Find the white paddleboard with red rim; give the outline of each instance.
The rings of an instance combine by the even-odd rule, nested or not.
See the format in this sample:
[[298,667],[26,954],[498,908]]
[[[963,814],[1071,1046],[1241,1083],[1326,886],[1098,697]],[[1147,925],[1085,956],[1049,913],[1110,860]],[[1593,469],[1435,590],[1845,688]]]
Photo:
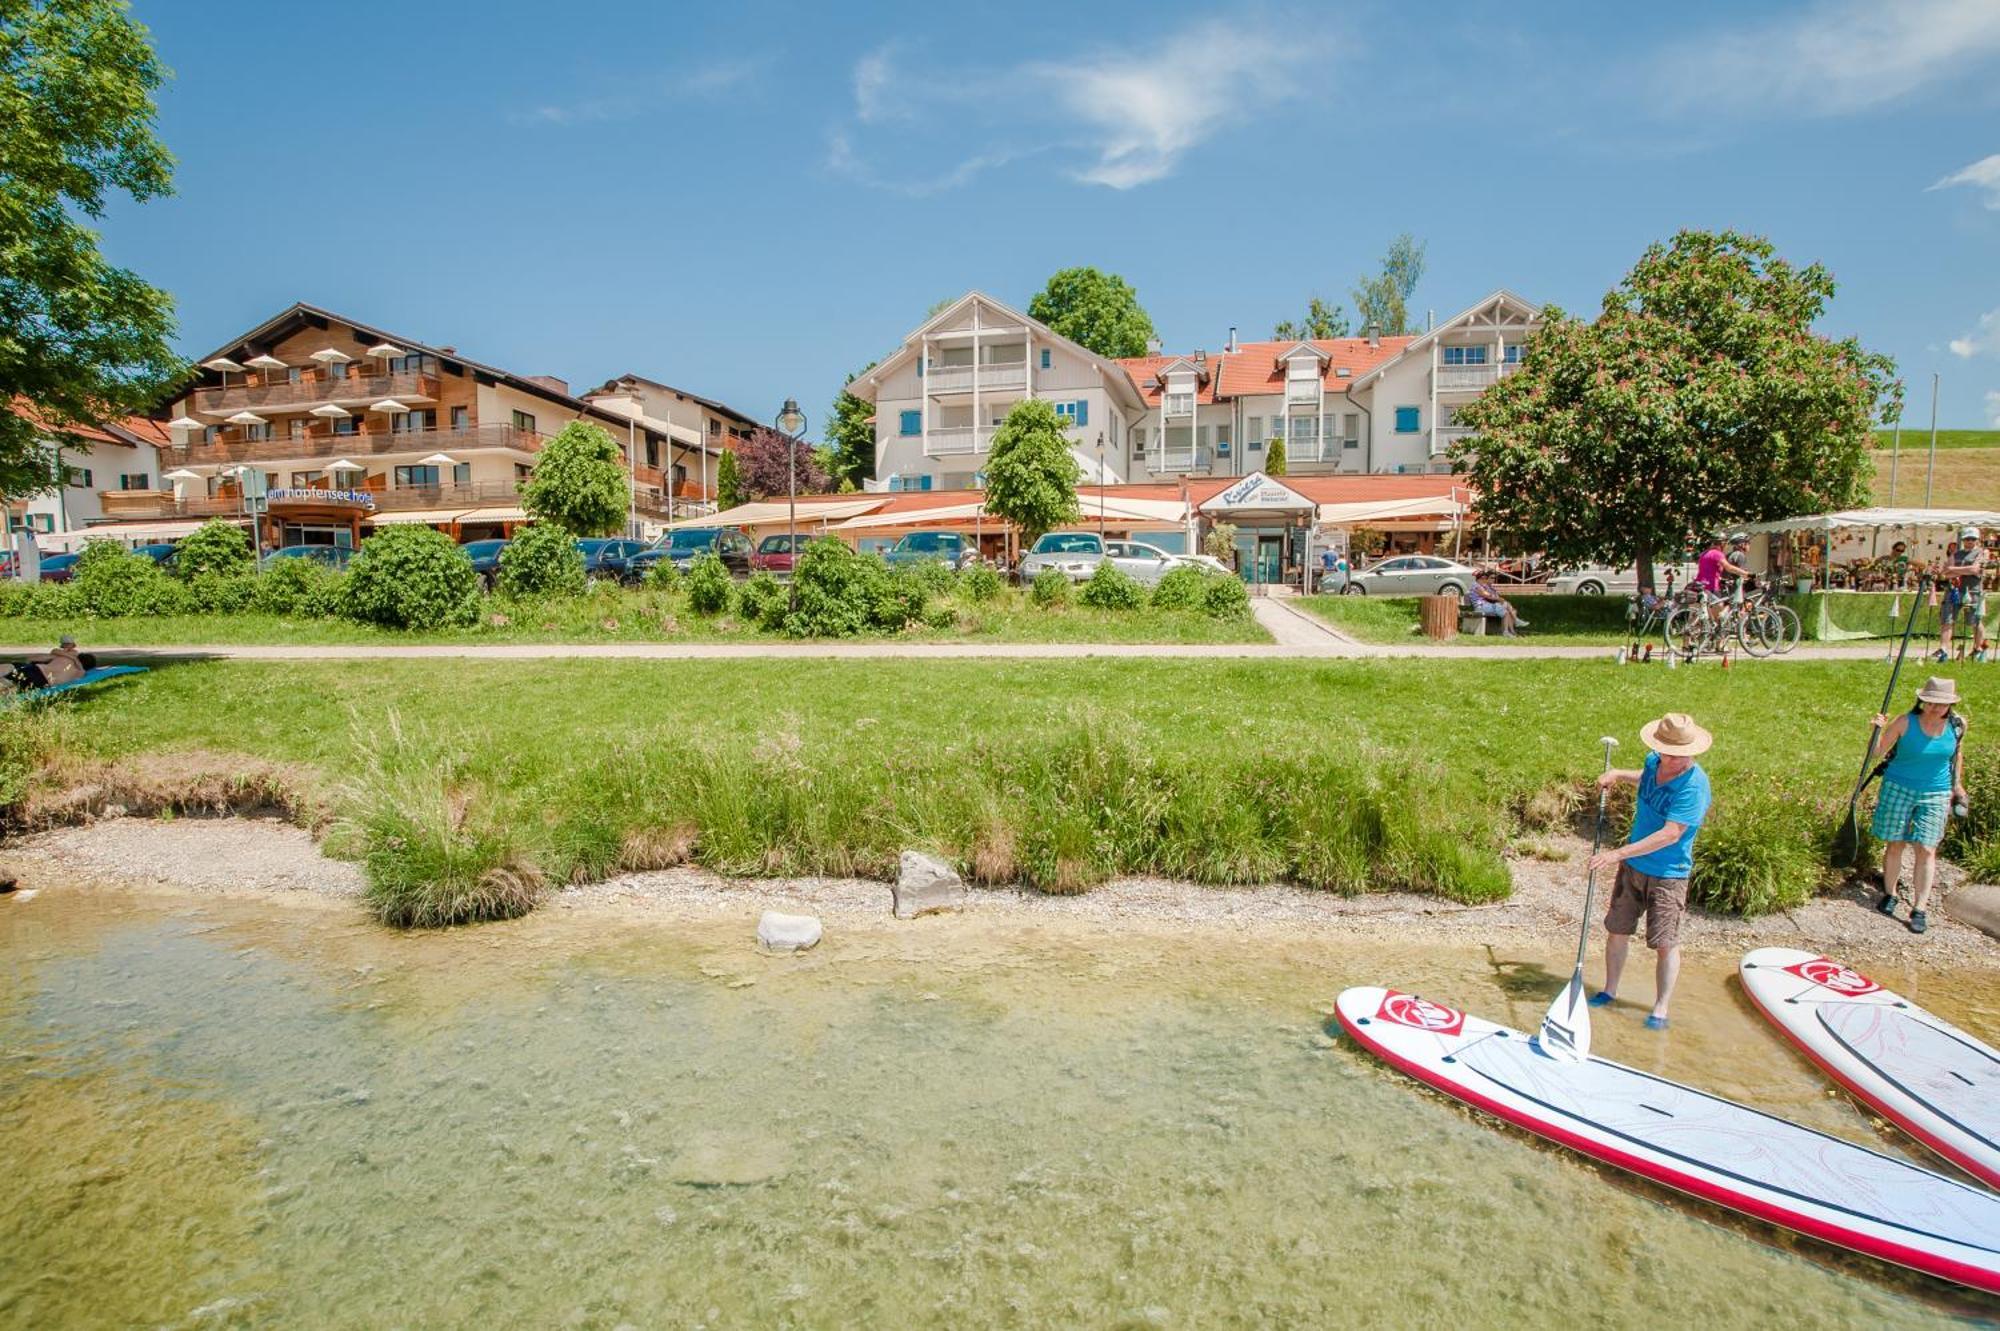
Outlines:
[[1761,948],[1744,955],[1738,966],[1742,983],[1751,1000],[1788,1039],[1847,1090],[1934,1151],[1993,1187],[2000,1188],[2000,1052],[1851,968],[1813,952],[1787,948]]
[[1568,1064],[1540,1053],[1528,1036],[1411,994],[1371,986],[1346,989],[1337,999],[1338,1020],[1354,1039],[1390,1064],[1466,1103],[1564,1146],[1672,1188],[1814,1238],[1987,1292],[2000,1294],[2000,1196],[1739,1104],[1599,1058]]

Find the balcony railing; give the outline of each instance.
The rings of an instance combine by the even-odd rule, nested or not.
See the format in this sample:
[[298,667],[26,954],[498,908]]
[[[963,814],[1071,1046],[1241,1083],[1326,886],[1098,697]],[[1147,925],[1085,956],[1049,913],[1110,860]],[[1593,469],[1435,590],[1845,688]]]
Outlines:
[[925,436],[924,453],[930,457],[961,456],[984,452],[990,448],[995,427],[954,426],[950,427],[930,427]]
[[1442,391],[1480,391],[1490,386],[1500,378],[1518,369],[1518,363],[1505,362],[1497,364],[1439,365],[1436,371],[1438,389]]
[[1025,362],[986,364],[978,366],[946,366],[932,365],[927,368],[927,386],[932,393],[970,392],[977,382],[978,388],[999,390],[1024,388],[1027,381],[1027,368]]
[[297,380],[198,389],[193,398],[196,411],[212,415],[227,415],[248,409],[301,410],[322,404],[365,405],[388,397],[407,403],[435,400],[440,382],[435,375],[411,372],[331,378],[321,373],[306,372]]
[[1340,462],[1346,454],[1346,442],[1338,438],[1310,439],[1300,438],[1286,441],[1287,456],[1288,462]]
[[1454,444],[1476,433],[1472,427],[1457,425],[1438,426],[1433,432],[1431,451],[1432,456],[1441,456]]
[[313,430],[304,435],[251,440],[225,438],[217,442],[197,441],[184,446],[164,446],[159,453],[167,469],[253,462],[264,463],[366,457],[410,453],[420,456],[436,452],[504,448],[531,453],[539,450],[545,438],[537,433],[500,424],[445,429],[404,431],[370,430],[338,435],[329,429]]
[[1288,404],[1298,404],[1317,403],[1321,397],[1321,385],[1319,379],[1287,379],[1285,400]]
[[1155,474],[1174,474],[1209,471],[1213,464],[1213,450],[1207,447],[1169,447],[1158,447],[1140,456],[1140,462]]

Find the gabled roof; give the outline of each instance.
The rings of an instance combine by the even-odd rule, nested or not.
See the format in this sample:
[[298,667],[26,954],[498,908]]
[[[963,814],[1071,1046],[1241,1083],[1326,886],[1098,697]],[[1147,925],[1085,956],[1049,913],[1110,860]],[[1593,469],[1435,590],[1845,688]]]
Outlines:
[[89,443],[128,447],[168,445],[173,442],[165,425],[145,417],[133,416],[93,426],[78,425],[61,428],[53,427],[25,400],[18,399],[9,405],[13,413],[48,434],[61,433]]
[[1483,317],[1494,323],[1500,311],[1507,310],[1519,316],[1518,322],[1531,322],[1539,318],[1541,307],[1501,287],[1461,312],[1441,322],[1425,333],[1406,340],[1400,354],[1372,367],[1354,380],[1357,384],[1376,376],[1393,360],[1425,350],[1443,334],[1463,328],[1477,326]]
[[874,402],[877,385],[888,375],[916,358],[926,334],[942,329],[975,302],[983,304],[1033,332],[1038,343],[1052,343],[1097,367],[1106,390],[1127,398],[1127,405],[1139,406],[1138,393],[1119,361],[1106,358],[1063,336],[1033,318],[975,289],[955,300],[907,334],[896,351],[857,376],[846,388],[861,399]]
[[1323,363],[1330,359],[1330,353],[1311,340],[1300,340],[1295,342],[1288,348],[1279,352],[1276,358],[1280,363],[1296,358],[1301,351]]
[[1174,367],[1183,365],[1198,370],[1196,385],[1196,399],[1198,406],[1215,404],[1219,376],[1215,372],[1215,361],[1211,360],[1207,365],[1198,367],[1192,358],[1183,356],[1149,356],[1123,359],[1117,363],[1126,371],[1146,407],[1158,407],[1164,394],[1166,374]]
[[[1303,350],[1320,359],[1322,383],[1329,393],[1343,393],[1359,375],[1395,357],[1411,338],[1383,338],[1377,346],[1364,337],[1239,343],[1235,352],[1208,353],[1209,378],[1201,384],[1197,403],[1206,405],[1246,396],[1283,393],[1287,376],[1286,357]],[[1120,361],[1148,407],[1158,406],[1162,397],[1159,375],[1166,366],[1187,358],[1170,356],[1128,358]]]
[[753,427],[761,424],[756,418],[713,399],[639,375],[629,373],[615,377],[604,384],[581,395],[586,400],[602,394],[616,394],[621,384],[634,383],[662,391],[705,406],[718,413]]

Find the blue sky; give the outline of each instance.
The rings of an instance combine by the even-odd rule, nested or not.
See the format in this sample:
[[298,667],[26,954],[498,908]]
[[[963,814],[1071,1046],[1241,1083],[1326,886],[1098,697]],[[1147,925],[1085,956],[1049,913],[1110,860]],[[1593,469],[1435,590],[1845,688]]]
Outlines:
[[845,374],[892,348],[935,300],[975,287],[1020,304],[1058,267],[1094,263],[1133,281],[1170,348],[1219,348],[1232,324],[1257,337],[1317,293],[1348,306],[1352,284],[1405,229],[1427,242],[1430,267],[1412,304],[1446,316],[1496,287],[1589,312],[1647,242],[1689,225],[1769,234],[1789,258],[1826,262],[1841,286],[1825,328],[1895,355],[1911,385],[1911,421],[1927,420],[1930,372],[1943,372],[1942,424],[1960,428],[2000,422],[2000,0],[1628,5],[1189,5],[711,5],[496,0],[340,7],[135,0],[175,78],[161,95],[161,132],[180,159],[177,197],[110,216],[106,250],[177,295],[185,353],[205,352],[298,298],[522,372],[561,374],[581,389],[628,370],[714,396],[764,419],[795,393],[818,425]]

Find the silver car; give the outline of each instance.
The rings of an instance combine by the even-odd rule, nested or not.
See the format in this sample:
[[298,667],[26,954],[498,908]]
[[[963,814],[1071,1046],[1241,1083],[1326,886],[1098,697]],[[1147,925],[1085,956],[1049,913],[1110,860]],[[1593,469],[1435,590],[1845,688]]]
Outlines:
[[1388,596],[1463,595],[1474,585],[1475,572],[1472,568],[1441,557],[1425,555],[1398,555],[1383,560],[1363,571],[1352,573],[1344,590],[1348,594],[1364,594]]
[[[1559,573],[1548,579],[1548,591],[1557,594],[1602,595],[1609,593],[1631,594],[1637,590],[1638,576],[1636,566],[1615,569],[1601,565],[1587,565],[1580,568]],[[1670,578],[1675,589],[1684,587],[1695,573],[1695,566],[1691,564],[1655,564],[1655,590],[1663,589]]]

